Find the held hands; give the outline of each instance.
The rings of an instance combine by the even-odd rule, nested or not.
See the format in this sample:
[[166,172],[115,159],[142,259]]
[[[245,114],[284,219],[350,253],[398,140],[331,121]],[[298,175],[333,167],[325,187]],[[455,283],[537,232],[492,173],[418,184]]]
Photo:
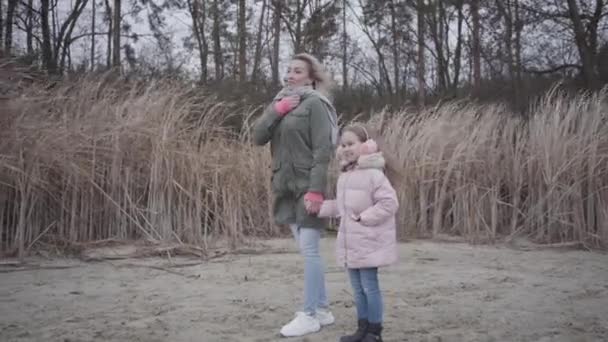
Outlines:
[[318,192],[309,192],[305,194],[304,198],[304,202],[307,213],[312,215],[313,214],[318,214],[320,210],[323,203],[324,198],[322,193]]
[[284,116],[296,107],[297,107],[300,102],[300,96],[296,95],[292,95],[292,96],[285,97],[275,103],[274,107],[280,116]]

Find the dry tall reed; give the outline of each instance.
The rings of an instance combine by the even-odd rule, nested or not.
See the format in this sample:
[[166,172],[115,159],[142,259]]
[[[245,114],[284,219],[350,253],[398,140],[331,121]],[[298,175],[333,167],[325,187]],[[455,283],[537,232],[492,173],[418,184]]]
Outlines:
[[[1,108],[0,149],[0,252],[24,254],[35,245],[87,242],[108,239],[144,239],[154,241],[174,241],[205,246],[216,237],[226,238],[235,245],[250,235],[269,237],[285,233],[270,222],[269,149],[252,146],[249,137],[249,127],[257,110],[237,110],[197,90],[170,81],[126,85],[123,81],[90,77],[48,88],[33,87]],[[397,186],[402,205],[399,217],[401,236],[427,237],[442,233],[461,235],[474,242],[489,242],[506,236],[525,235],[540,243],[577,241],[591,247],[606,247],[608,240],[608,153],[607,98],[605,93],[568,98],[554,94],[548,95],[529,120],[514,117],[501,106],[476,106],[464,103],[451,103],[417,114],[405,112],[376,116],[373,123],[382,125],[387,150],[403,175]],[[243,122],[243,132],[232,131],[227,120]]]

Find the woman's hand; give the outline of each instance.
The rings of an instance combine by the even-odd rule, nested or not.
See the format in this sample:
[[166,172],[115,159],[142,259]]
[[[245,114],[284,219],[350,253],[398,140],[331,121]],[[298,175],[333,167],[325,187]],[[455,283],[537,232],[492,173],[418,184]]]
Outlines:
[[280,116],[284,116],[300,104],[300,96],[298,95],[293,95],[291,96],[285,97],[275,103],[274,107],[277,112]]
[[359,215],[352,213],[351,212],[350,216],[352,220],[356,222],[360,222],[361,218]]
[[304,202],[307,213],[311,215],[316,214],[318,214],[320,210],[323,203],[324,198],[322,193],[316,192],[309,192],[305,194],[304,198]]

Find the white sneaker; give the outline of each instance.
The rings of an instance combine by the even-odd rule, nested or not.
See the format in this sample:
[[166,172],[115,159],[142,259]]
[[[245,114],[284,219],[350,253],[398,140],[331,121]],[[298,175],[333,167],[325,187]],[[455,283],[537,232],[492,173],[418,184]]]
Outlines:
[[332,325],[335,321],[335,319],[332,313],[327,309],[317,309],[316,313],[316,317],[319,322],[321,326]]
[[297,312],[295,318],[290,322],[281,328],[280,332],[282,336],[287,337],[293,337],[302,336],[311,333],[317,332],[321,329],[321,325],[318,319],[303,312]]

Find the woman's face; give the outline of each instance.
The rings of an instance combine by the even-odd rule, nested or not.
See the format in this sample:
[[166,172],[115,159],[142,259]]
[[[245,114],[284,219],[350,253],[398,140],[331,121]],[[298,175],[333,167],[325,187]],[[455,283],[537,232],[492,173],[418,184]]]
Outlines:
[[310,77],[307,63],[301,60],[292,60],[288,68],[286,78],[288,85],[292,87],[307,86],[312,84],[312,81]]
[[360,155],[360,151],[362,143],[356,134],[350,131],[346,131],[341,135],[340,144],[338,148],[337,154],[341,160],[347,164],[357,161]]

